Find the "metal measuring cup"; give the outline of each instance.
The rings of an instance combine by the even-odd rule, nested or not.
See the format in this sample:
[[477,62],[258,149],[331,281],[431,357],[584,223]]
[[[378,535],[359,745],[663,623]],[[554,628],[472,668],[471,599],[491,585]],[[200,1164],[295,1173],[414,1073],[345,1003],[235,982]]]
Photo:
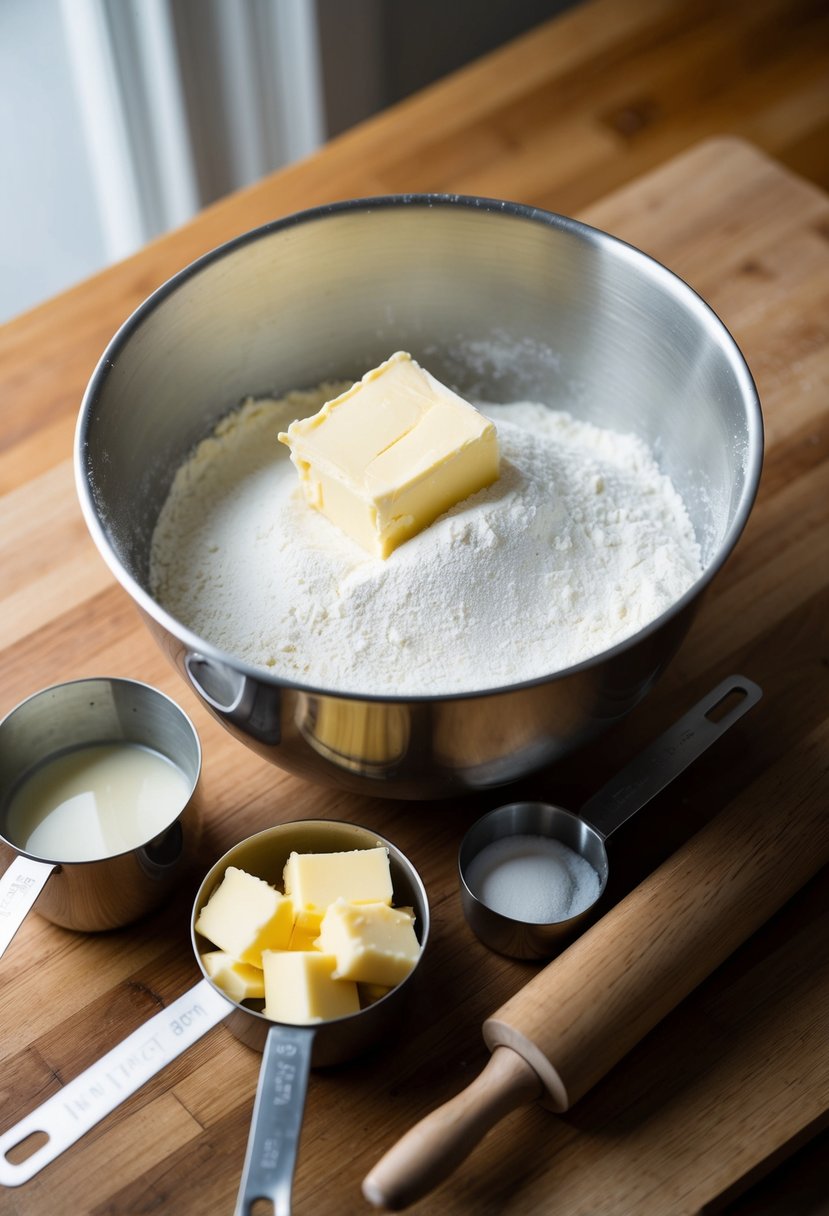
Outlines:
[[[395,905],[413,907],[422,960],[429,933],[430,915],[427,894],[415,867],[397,847],[369,829],[339,821],[309,820],[280,824],[243,840],[223,855],[208,872],[197,893],[191,916],[191,940],[203,979],[0,1137],[0,1186],[18,1186],[34,1176],[165,1066],[223,1019],[237,1039],[263,1054],[249,1140],[236,1209],[237,1216],[249,1216],[257,1199],[270,1199],[276,1216],[289,1214],[291,1190],[310,1068],[342,1063],[368,1050],[402,1021],[412,1002],[412,983],[421,963],[400,983],[379,1000],[356,1013],[307,1026],[272,1022],[259,1010],[233,1001],[207,975],[200,953],[215,948],[195,931],[199,913],[231,864],[281,886],[283,869],[290,852],[333,852],[384,846],[388,849]],[[18,1164],[10,1162],[7,1155],[33,1135],[45,1133],[49,1139]]]
[[[462,906],[467,922],[484,944],[502,954],[521,959],[546,958],[557,953],[583,930],[585,923],[606,889],[609,871],[606,842],[613,833],[657,795],[760,700],[763,692],[754,682],[740,675],[726,678],[587,801],[578,813],[550,804],[535,802],[512,803],[494,809],[473,824],[460,845],[458,860]],[[588,905],[574,916],[550,922],[532,922],[516,919],[487,905],[468,882],[471,864],[489,844],[517,836],[538,836],[561,843],[586,860],[598,876],[598,892]]]
[[[156,908],[171,892],[194,855],[201,821],[194,795],[201,770],[201,745],[191,720],[167,695],[143,683],[121,678],[88,678],[56,685],[37,692],[16,706],[0,723],[0,864],[7,867],[0,877],[0,956],[37,900],[37,913],[61,927],[84,931],[111,929],[130,923]],[[121,742],[142,745],[166,756],[185,775],[189,793],[164,830],[127,851],[90,861],[68,861],[61,856],[44,858],[26,850],[10,833],[7,816],[14,790],[44,762],[83,746]]]

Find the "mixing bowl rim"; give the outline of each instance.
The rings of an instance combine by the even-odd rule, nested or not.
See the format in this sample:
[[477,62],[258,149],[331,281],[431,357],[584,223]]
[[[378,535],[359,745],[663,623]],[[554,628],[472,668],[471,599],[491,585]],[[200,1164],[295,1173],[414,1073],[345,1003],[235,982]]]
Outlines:
[[203,760],[201,741],[197,730],[190,716],[174,697],[149,682],[128,676],[100,675],[83,676],[57,681],[41,687],[26,695],[0,716],[0,733],[11,717],[35,700],[50,693],[77,686],[107,683],[125,685],[140,688],[164,700],[176,710],[190,729],[195,740],[198,757],[198,770],[200,774]]
[[[757,494],[762,469],[764,438],[762,413],[757,388],[742,351],[719,315],[684,279],[648,253],[617,236],[573,218],[527,204],[493,198],[452,193],[403,193],[341,200],[294,212],[246,231],[204,253],[165,280],[133,310],[110,339],[89,380],[81,402],[74,438],[74,476],[82,513],[94,543],[112,573],[142,611],[192,653],[264,684],[315,696],[384,704],[412,704],[467,700],[523,691],[566,678],[616,657],[664,627],[702,594],[731,554],[747,522]],[[336,216],[390,210],[400,207],[459,207],[563,230],[581,241],[612,250],[634,264],[641,261],[670,294],[700,314],[704,328],[714,334],[737,379],[746,422],[746,442],[742,491],[733,519],[710,562],[686,592],[655,619],[615,645],[570,666],[515,683],[454,692],[398,695],[332,689],[296,681],[245,661],[209,643],[167,612],[143,587],[120,560],[101,521],[84,456],[94,408],[123,347],[161,303],[212,264],[273,233]]]

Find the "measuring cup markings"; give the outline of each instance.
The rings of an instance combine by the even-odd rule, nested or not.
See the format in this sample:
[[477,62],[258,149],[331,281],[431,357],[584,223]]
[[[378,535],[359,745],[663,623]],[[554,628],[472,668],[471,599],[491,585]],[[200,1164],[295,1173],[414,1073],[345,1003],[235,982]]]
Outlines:
[[[203,981],[151,1018],[98,1061],[65,1085],[35,1110],[0,1137],[0,1185],[11,1187],[23,1184],[73,1144],[87,1131],[112,1111],[230,1012],[230,1003],[207,980]],[[48,1140],[20,1163],[12,1163],[7,1155],[36,1132],[46,1134]]]
[[[277,1216],[290,1210],[291,1184],[301,1131],[315,1032],[314,1027],[291,1027],[274,1025],[269,1029],[264,1050],[236,1210],[240,1214],[247,1214],[258,1199],[271,1199]],[[277,1122],[269,1112],[269,1108],[278,1112]]]
[[35,903],[49,877],[56,868],[55,864],[36,860],[25,855],[17,855],[0,878],[0,956],[4,953],[24,919]]

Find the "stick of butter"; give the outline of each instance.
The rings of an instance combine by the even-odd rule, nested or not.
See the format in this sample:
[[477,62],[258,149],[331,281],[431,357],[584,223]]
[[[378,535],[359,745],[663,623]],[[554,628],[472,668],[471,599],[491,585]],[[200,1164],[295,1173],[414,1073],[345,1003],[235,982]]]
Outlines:
[[266,951],[263,955],[265,994],[264,1016],[275,1021],[304,1025],[359,1012],[360,1006],[356,983],[332,978],[336,962],[332,956],[317,952],[296,952]]
[[296,420],[277,438],[289,447],[307,501],[370,553],[385,559],[399,545],[421,531],[452,506],[494,482],[499,474],[499,450],[495,427],[481,413],[422,368],[407,353],[399,351],[310,418]]
[[383,903],[357,904],[339,899],[329,906],[322,921],[320,936],[316,946],[324,953],[336,958],[335,978],[391,987],[401,982],[412,970],[420,955],[420,945],[414,932],[412,913],[407,910],[392,908]]
[[379,902],[391,905],[393,893],[387,848],[382,847],[325,853],[291,853],[284,869],[284,887],[286,895],[293,901],[298,926],[310,933],[320,923],[327,907],[340,897],[353,903]]
[[295,914],[291,900],[264,881],[236,867],[228,866],[219,885],[199,914],[195,927],[198,932],[235,959],[261,968],[263,949],[288,949]]

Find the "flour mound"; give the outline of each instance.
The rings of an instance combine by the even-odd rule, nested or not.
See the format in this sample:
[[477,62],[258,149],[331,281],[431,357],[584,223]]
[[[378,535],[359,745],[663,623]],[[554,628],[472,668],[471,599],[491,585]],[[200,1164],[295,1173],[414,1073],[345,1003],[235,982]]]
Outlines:
[[179,470],[154,532],[150,573],[152,593],[173,616],[218,648],[285,678],[334,691],[383,695],[426,695],[476,691],[543,676],[593,656],[638,631],[672,605],[701,575],[700,552],[684,504],[642,440],[602,429],[536,403],[482,407],[498,428],[503,470],[497,483],[459,504],[384,560],[372,557],[304,502],[287,451],[275,438],[296,417],[313,413],[341,387],[327,384],[314,393],[294,393],[281,400],[250,400],[224,421]]

